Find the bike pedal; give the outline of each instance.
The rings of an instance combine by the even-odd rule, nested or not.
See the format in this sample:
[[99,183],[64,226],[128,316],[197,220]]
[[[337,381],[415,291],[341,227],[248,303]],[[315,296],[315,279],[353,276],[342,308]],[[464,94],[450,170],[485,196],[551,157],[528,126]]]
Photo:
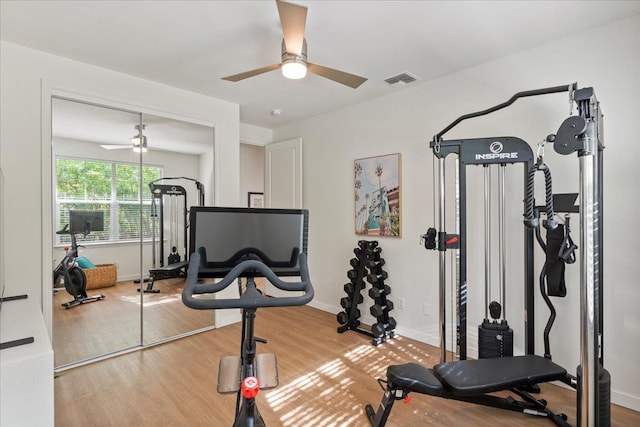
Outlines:
[[256,356],[256,371],[260,386],[261,389],[268,389],[277,387],[279,383],[277,363],[276,355],[272,353],[261,353]]
[[225,356],[220,360],[217,387],[218,393],[225,394],[236,393],[240,388],[241,366],[241,358],[238,356]]

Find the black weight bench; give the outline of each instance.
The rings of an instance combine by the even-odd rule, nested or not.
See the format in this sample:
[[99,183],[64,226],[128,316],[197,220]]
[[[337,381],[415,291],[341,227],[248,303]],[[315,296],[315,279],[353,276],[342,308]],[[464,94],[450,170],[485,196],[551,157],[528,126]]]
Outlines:
[[154,281],[159,280],[163,280],[171,278],[186,277],[186,271],[189,263],[187,260],[173,263],[153,269],[149,270],[149,278],[147,281],[147,285],[144,289],[140,288],[146,293],[160,293],[159,289],[153,289]]
[[[385,425],[395,400],[405,399],[412,392],[489,406],[548,418],[559,426],[569,426],[565,414],[555,414],[546,407],[546,401],[535,399],[524,390],[541,383],[559,380],[565,382],[569,380],[565,369],[545,358],[533,355],[515,357],[457,361],[438,364],[432,370],[416,363],[388,366],[385,393],[376,413],[371,405],[365,405],[365,411],[373,427],[381,427]],[[509,389],[522,398],[522,401],[490,395],[490,393]]]

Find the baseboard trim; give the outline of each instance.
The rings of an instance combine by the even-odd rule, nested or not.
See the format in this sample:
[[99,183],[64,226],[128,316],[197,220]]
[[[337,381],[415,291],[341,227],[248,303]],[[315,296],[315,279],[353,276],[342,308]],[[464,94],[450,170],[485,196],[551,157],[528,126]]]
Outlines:
[[611,395],[612,403],[636,411],[640,412],[640,397],[631,395],[621,392],[612,390]]

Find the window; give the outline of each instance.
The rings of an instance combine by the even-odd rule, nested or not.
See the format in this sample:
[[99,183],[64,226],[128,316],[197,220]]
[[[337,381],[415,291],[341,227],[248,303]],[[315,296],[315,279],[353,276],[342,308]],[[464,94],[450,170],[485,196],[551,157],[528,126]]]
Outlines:
[[[152,234],[151,195],[148,189],[149,182],[161,178],[163,170],[160,166],[143,165],[142,205],[143,215],[142,228],[140,224],[140,209],[138,181],[139,177],[139,165],[134,164],[64,157],[56,157],[56,207],[57,229],[59,230],[69,223],[69,210],[100,210],[104,212],[104,231],[91,233],[82,241],[127,241],[140,239],[141,230],[143,238],[150,239]],[[61,244],[70,243],[70,235],[57,234],[56,243]]]

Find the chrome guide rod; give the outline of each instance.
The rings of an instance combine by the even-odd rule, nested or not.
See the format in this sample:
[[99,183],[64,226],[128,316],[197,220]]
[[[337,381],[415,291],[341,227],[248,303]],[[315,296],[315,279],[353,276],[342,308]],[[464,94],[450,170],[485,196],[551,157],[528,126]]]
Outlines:
[[582,374],[580,382],[581,398],[580,413],[581,425],[592,427],[597,424],[595,403],[598,391],[598,362],[596,356],[597,351],[595,315],[598,309],[596,300],[597,280],[596,268],[598,261],[597,256],[598,252],[598,206],[595,181],[597,174],[597,131],[594,121],[590,120],[587,124],[587,128],[584,138],[584,149],[580,157],[580,226],[581,230],[580,237],[581,244],[580,303],[581,320],[580,341],[580,364],[582,368]]
[[485,319],[489,319],[488,307],[490,302],[490,294],[489,290],[491,286],[491,265],[490,261],[491,243],[490,233],[491,217],[491,180],[490,165],[484,165],[484,232],[485,246],[484,250],[485,260],[485,270],[484,274],[485,288],[485,302],[484,306],[485,314]]
[[502,319],[506,319],[506,305],[507,307],[506,298],[506,238],[505,191],[505,172],[506,164],[501,164],[498,169],[499,187],[500,196],[498,201],[499,205],[499,250],[500,256],[499,261],[500,277],[499,275],[500,293],[500,299],[502,306]]
[[[461,327],[461,319],[460,308],[462,295],[461,294],[461,283],[460,264],[461,258],[460,254],[461,242],[458,241],[459,246],[455,251],[455,281],[456,303],[456,318],[455,327],[456,332],[454,336],[458,336],[458,332]],[[460,218],[460,159],[458,155],[455,165],[455,232],[458,237],[460,241],[461,216]],[[455,343],[456,360],[460,358],[460,340],[456,338]]]
[[[440,355],[441,363],[446,362],[446,252],[441,248],[439,255],[439,293],[440,347]],[[442,156],[438,161],[438,167],[439,215],[439,224],[440,236],[444,236],[445,224],[445,174],[445,160]],[[440,247],[446,242],[439,242]]]

